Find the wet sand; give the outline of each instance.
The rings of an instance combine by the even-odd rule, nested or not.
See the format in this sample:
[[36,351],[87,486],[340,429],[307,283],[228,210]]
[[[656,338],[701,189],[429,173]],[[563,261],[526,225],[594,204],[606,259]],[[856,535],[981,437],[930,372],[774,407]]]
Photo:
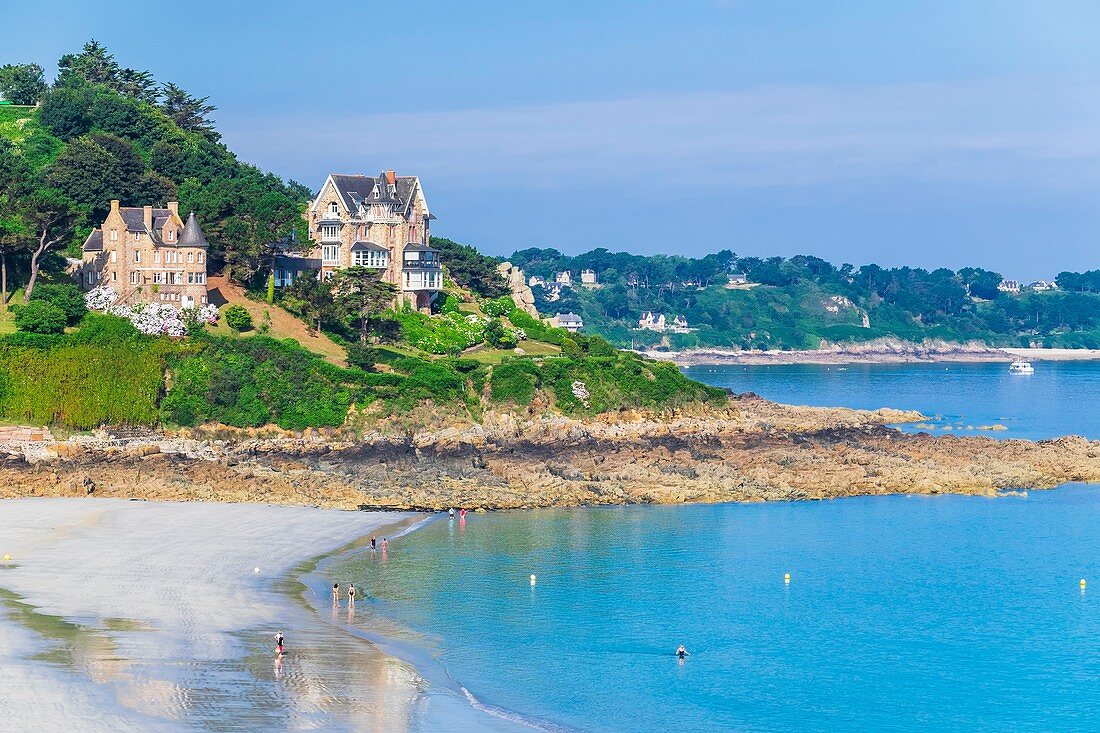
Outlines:
[[[0,731],[245,731],[303,729],[328,731],[507,730],[495,721],[485,719],[457,695],[427,682],[411,665],[384,654],[376,646],[325,621],[289,592],[302,592],[293,575],[305,562],[411,515],[255,505],[149,502],[96,499],[28,499],[0,501],[0,559],[0,597]],[[276,662],[273,634],[281,630],[286,636],[286,653]]]

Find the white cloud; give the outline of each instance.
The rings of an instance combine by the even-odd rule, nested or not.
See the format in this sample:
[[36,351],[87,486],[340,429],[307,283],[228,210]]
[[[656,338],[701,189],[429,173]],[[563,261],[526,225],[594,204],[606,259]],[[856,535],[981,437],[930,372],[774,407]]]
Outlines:
[[625,99],[486,109],[349,116],[316,115],[266,120],[240,119],[227,125],[227,140],[247,158],[277,170],[293,172],[310,183],[328,171],[367,172],[389,165],[439,179],[465,179],[474,187],[562,188],[577,184],[624,184],[647,193],[663,185],[761,187],[908,180],[1069,187],[1100,180],[1100,84],[1089,80],[1002,79],[867,86],[774,86],[741,91],[658,94]]

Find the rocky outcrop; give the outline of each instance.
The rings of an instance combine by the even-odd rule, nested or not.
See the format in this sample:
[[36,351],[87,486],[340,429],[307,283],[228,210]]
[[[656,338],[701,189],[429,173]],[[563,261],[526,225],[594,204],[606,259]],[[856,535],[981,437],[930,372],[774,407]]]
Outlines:
[[523,271],[509,262],[503,262],[498,265],[498,271],[506,281],[511,291],[512,299],[519,308],[535,318],[539,318],[535,305],[534,294],[528,285]]
[[491,413],[479,424],[456,424],[428,430],[397,432],[383,429],[353,437],[338,434],[252,438],[244,431],[201,431],[129,442],[86,437],[52,444],[46,455],[24,455],[7,446],[7,459],[0,462],[0,497],[56,495],[216,501],[303,504],[342,508],[441,509],[452,505],[486,509],[604,504],[820,499],[867,494],[944,492],[989,495],[1008,488],[1048,488],[1069,481],[1100,481],[1100,443],[1074,437],[1042,442],[904,434],[885,425],[920,418],[918,414],[884,410],[878,412],[781,406],[747,395],[732,399],[728,410],[662,419],[629,411],[588,421]]

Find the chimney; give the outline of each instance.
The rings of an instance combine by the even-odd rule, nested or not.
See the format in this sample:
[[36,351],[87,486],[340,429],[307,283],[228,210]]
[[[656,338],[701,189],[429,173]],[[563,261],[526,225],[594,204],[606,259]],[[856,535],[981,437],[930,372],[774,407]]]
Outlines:
[[116,199],[111,201],[111,212],[115,214],[119,214],[120,201]]
[[388,170],[386,173],[386,179],[388,184],[394,185],[396,181],[396,175],[394,170]]
[[147,231],[152,231],[153,226],[152,221],[152,206],[148,205],[143,207],[143,217],[144,225]]
[[170,212],[177,217],[179,216],[178,209],[178,202],[174,201],[167,202],[167,207]]

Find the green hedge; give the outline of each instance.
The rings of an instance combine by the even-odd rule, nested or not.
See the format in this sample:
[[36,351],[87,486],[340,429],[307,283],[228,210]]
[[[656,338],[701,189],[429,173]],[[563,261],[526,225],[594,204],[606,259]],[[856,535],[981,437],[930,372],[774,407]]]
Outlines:
[[163,389],[163,377],[166,357],[176,347],[165,339],[136,338],[132,340],[100,343],[63,336],[36,340],[10,336],[0,339],[0,416],[7,420],[42,425],[57,424],[79,429],[88,429],[107,424],[155,424],[159,418],[158,401]]

